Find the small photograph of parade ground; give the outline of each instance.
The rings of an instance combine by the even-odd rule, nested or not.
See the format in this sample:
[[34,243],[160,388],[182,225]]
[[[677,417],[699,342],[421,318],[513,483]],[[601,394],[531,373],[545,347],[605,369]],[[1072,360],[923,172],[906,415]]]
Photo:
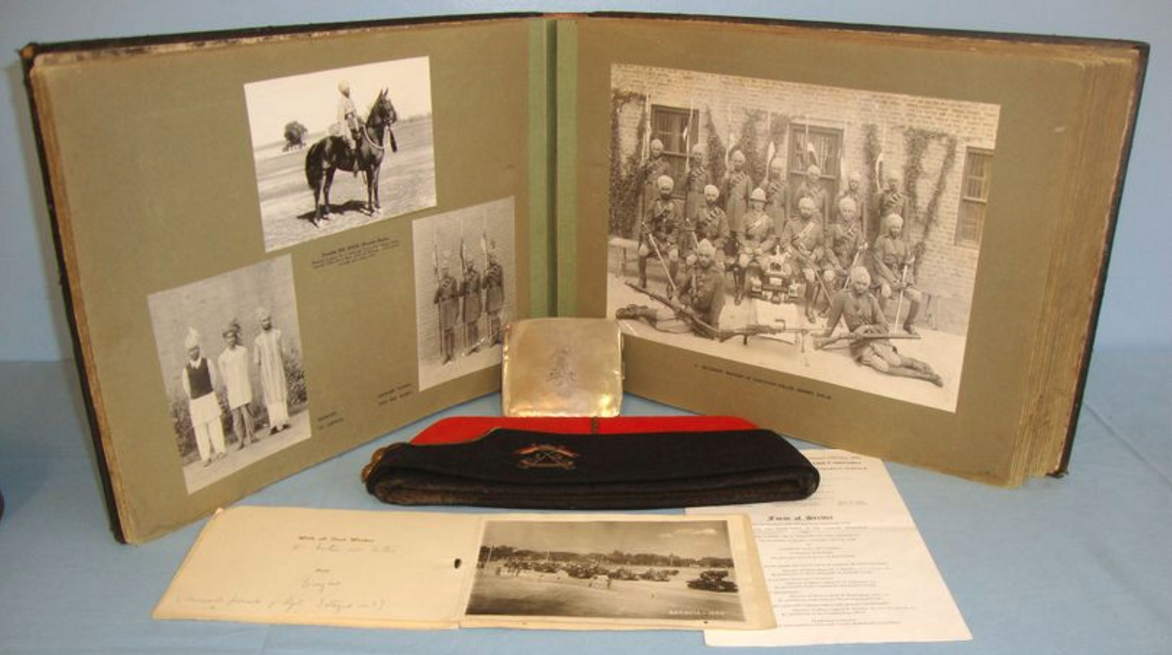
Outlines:
[[479,554],[476,575],[466,614],[473,615],[699,621],[745,621],[745,617],[725,521],[658,522],[648,521],[530,521],[492,520],[487,523]]
[[986,206],[995,163],[995,139],[1001,110],[998,105],[618,64],[612,68],[610,196],[607,313],[623,321],[627,333],[690,350],[948,411],[956,409],[983,225],[997,216]]

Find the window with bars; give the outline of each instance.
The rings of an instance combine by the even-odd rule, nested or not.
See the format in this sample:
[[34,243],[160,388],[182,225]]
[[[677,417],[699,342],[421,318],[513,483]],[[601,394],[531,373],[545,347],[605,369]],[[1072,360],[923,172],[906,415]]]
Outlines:
[[960,202],[955,240],[958,245],[979,246],[987,211],[987,204],[992,168],[992,151],[970,147],[966,152],[964,170],[961,187]]
[[664,146],[663,157],[668,161],[675,184],[673,196],[684,197],[686,190],[686,183],[687,160],[691,149],[699,140],[699,110],[691,111],[691,121],[688,109],[656,105],[652,106],[652,126],[651,139],[659,139]]
[[[806,173],[810,165],[817,165],[821,172],[821,183],[826,192],[828,201],[836,197],[839,185],[842,153],[842,131],[837,129],[813,126],[806,124],[791,123],[789,138],[788,173],[787,177],[791,195],[792,210],[796,216],[798,199],[795,194],[805,181]],[[825,206],[824,211],[829,212],[834,211]]]

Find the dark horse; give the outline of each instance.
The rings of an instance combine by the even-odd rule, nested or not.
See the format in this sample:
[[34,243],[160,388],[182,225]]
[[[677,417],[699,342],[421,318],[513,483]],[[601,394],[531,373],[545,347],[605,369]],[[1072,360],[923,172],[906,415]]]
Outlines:
[[[392,152],[397,152],[397,146],[391,126],[397,119],[397,114],[385,88],[379,94],[358,134],[355,149],[350,150],[342,136],[326,136],[312,145],[307,153],[305,163],[306,179],[314,194],[315,208],[311,222],[316,228],[321,220],[328,220],[330,209],[329,193],[335,172],[339,170],[364,173],[368,196],[367,209],[372,216],[379,208],[379,173],[385,150],[384,138],[389,132],[389,144]],[[350,129],[343,124],[343,129]]]

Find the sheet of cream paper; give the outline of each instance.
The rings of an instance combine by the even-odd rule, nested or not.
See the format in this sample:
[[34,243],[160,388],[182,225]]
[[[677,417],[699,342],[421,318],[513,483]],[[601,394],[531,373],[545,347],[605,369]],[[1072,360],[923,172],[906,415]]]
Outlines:
[[[460,625],[579,629],[700,629],[714,625],[731,629],[759,629],[774,624],[769,594],[765,586],[749,519],[743,515],[665,516],[602,514],[470,514],[394,511],[358,511],[242,506],[218,512],[205,526],[153,614],[156,619],[184,619],[387,628],[454,628]],[[690,525],[724,521],[730,554],[735,563],[743,619],[725,621],[688,616],[671,619],[579,616],[571,612],[551,616],[465,615],[465,606],[475,578],[485,523],[663,523],[667,533],[689,535]],[[627,593],[615,593],[614,604],[633,600],[648,590],[624,584]],[[668,593],[658,604],[669,610],[672,602]],[[558,597],[556,584],[547,590]],[[533,584],[527,575],[523,584]]]
[[730,507],[688,509],[689,514],[740,512],[750,515],[777,621],[776,629],[753,632],[714,630],[704,632],[709,646],[790,646],[823,644],[952,641],[971,640],[971,634],[883,463],[877,459],[837,450],[808,450],[803,452],[820,471],[822,481],[819,489],[809,500]]
[[462,612],[470,570],[476,569],[481,518],[477,515],[401,512],[379,512],[240,506],[219,512],[208,522],[153,614],[155,618],[241,621],[245,622],[376,627],[455,628]]

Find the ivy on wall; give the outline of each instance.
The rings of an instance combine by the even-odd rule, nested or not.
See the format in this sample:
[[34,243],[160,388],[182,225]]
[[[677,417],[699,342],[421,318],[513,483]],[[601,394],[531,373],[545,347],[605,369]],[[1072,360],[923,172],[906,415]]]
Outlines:
[[[637,228],[642,187],[640,176],[640,165],[644,157],[643,146],[650,117],[647,115],[646,96],[640,92],[612,90],[611,107],[611,152],[609,190],[610,205],[609,226],[610,232],[632,237]],[[638,102],[642,110],[635,137],[635,146],[632,153],[625,158],[614,155],[622,152],[620,118],[625,108]]]
[[757,126],[765,115],[765,111],[745,111],[745,117],[740,127],[738,147],[745,155],[746,161],[745,170],[749,175],[751,180],[764,180],[764,172],[768,169],[762,167],[761,159],[766,155],[759,148]]
[[[785,143],[791,121],[791,117],[785,114],[770,113],[770,121],[768,129],[770,142],[772,142],[776,149],[774,154],[774,158],[780,157],[788,169],[788,161],[786,155]],[[765,175],[768,176],[768,171],[769,161],[765,161]],[[769,159],[767,149],[764,155],[765,159]],[[768,142],[765,147],[768,148]]]
[[713,180],[722,180],[726,172],[726,146],[720,137],[719,132],[712,119],[713,113],[711,107],[707,107],[706,118],[708,168]]
[[[904,179],[909,205],[915,215],[904,219],[913,221],[921,227],[925,239],[938,221],[939,202],[945,188],[948,176],[955,162],[957,143],[956,137],[948,133],[911,127],[904,128],[905,146]],[[932,141],[939,141],[944,150],[944,156],[933,187],[928,197],[928,201],[921,211],[919,191],[919,181],[925,175],[924,160]]]
[[[924,213],[928,220],[927,226],[935,226],[938,222],[938,214],[940,202],[946,185],[946,181],[954,166],[957,152],[957,138],[953,135],[943,135],[945,152],[938,178],[930,196]],[[926,227],[924,237],[927,238],[928,231]]]
[[[863,157],[867,172],[862,191],[865,198],[873,198],[882,188],[881,172],[879,170],[879,159],[882,152],[882,146],[879,139],[879,127],[871,122],[862,126],[864,137]],[[862,216],[868,241],[873,242],[878,225],[871,227],[867,225],[870,217]],[[878,214],[878,208],[874,207],[872,211]]]
[[[916,260],[913,269],[917,273],[922,262],[928,238],[939,219],[939,204],[946,186],[947,180],[955,163],[957,146],[957,139],[953,134],[911,127],[904,128],[905,148],[904,179],[908,205],[913,215],[904,219],[919,227],[921,234],[920,239],[915,245]],[[926,205],[921,209],[919,190],[919,181],[925,175],[924,159],[932,142],[939,142],[944,151],[944,156]]]
[[881,150],[878,135],[878,127],[874,124],[864,124],[862,128],[864,135],[864,162],[868,172],[866,179],[866,192],[870,195],[878,192],[881,187],[881,180],[879,180],[878,161]]

